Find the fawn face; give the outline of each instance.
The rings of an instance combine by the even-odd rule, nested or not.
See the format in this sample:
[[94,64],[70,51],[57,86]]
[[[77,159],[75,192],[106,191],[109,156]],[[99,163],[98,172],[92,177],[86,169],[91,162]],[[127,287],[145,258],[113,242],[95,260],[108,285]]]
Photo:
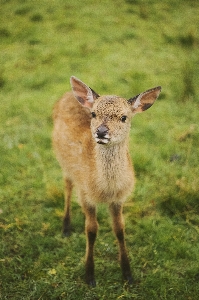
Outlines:
[[161,90],[160,86],[154,88],[146,91],[134,97],[129,99],[128,101],[123,98],[116,96],[100,96],[94,91],[76,77],[72,76],[71,79],[71,84],[73,91],[74,95],[81,105],[89,109],[91,113],[92,117],[91,124],[91,129],[92,135],[95,140],[98,144],[109,145],[117,144],[126,140],[130,129],[130,123],[131,117],[137,113],[141,113],[151,107],[158,96]]
[[126,139],[128,135],[130,128],[130,121],[132,113],[130,107],[129,103],[125,99],[115,96],[104,96],[96,99],[91,110],[92,119],[91,122],[91,127],[92,135],[96,142],[100,144],[107,145],[111,145],[119,143]]

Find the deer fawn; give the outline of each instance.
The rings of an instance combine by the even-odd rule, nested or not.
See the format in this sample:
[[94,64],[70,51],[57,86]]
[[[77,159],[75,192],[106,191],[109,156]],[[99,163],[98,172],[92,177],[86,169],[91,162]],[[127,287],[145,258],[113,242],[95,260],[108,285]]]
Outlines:
[[78,199],[85,215],[85,226],[87,242],[86,245],[86,282],[91,286],[95,286],[93,250],[97,232],[98,226],[96,215],[96,207],[97,203],[102,202],[107,203],[113,220],[113,229],[118,240],[121,266],[124,279],[132,284],[132,278],[129,261],[124,239],[124,223],[122,213],[124,200],[131,194],[134,184],[134,173],[128,149],[128,142],[132,116],[145,110],[152,106],[161,91],[161,87],[156,87],[146,91],[128,100],[117,96],[100,96],[76,77],[72,76],[71,81],[73,92],[68,92],[56,103],[53,113],[54,124],[53,139],[53,144],[57,158],[62,168],[65,181],[65,213],[63,223],[63,232],[66,237],[70,234],[70,207],[71,195],[73,186],[75,187],[78,195]]

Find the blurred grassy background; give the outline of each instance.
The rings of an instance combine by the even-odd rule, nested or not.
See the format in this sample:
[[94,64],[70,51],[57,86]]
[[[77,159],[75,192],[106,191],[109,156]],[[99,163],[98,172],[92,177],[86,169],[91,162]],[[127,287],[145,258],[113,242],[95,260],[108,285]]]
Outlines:
[[[0,150],[0,232],[1,236],[0,257],[0,299],[198,299],[199,289],[199,236],[199,174],[198,170],[199,154],[199,95],[198,77],[199,73],[199,3],[195,0],[158,1],[152,0],[141,1],[135,0],[67,1],[31,0],[0,0],[0,135],[1,139]],[[122,282],[117,256],[117,245],[111,231],[110,222],[105,206],[100,206],[98,214],[100,229],[95,251],[96,265],[97,289],[90,290],[84,283],[84,252],[85,247],[84,220],[78,205],[73,202],[73,235],[67,240],[61,238],[61,227],[63,212],[63,185],[61,171],[51,149],[51,136],[52,126],[51,115],[53,104],[69,88],[69,78],[72,74],[77,76],[100,94],[116,94],[129,98],[149,88],[159,85],[163,88],[160,98],[151,109],[133,120],[130,147],[137,177],[137,184],[134,192],[125,207],[127,241],[135,282],[134,286],[130,289]]]

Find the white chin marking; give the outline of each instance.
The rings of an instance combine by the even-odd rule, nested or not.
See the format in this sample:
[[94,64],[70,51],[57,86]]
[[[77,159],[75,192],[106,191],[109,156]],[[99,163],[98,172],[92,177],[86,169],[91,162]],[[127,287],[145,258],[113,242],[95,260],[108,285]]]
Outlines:
[[102,141],[106,144],[107,142],[108,144],[108,141],[110,140],[106,139]]
[[95,138],[96,142],[99,144],[106,144],[110,141],[107,139],[103,139]]

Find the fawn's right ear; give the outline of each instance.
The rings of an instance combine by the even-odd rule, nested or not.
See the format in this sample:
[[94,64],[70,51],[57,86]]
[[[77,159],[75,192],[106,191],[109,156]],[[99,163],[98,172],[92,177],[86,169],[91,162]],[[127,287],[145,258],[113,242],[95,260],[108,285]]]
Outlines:
[[134,114],[136,113],[140,113],[146,110],[152,106],[155,101],[158,97],[161,91],[161,86],[159,86],[154,88],[153,88],[146,91],[134,97],[129,99],[128,102],[131,105],[131,109]]
[[90,88],[80,80],[74,76],[71,76],[70,81],[74,95],[81,105],[90,108],[92,108],[95,98],[96,99],[100,96],[96,93]]

